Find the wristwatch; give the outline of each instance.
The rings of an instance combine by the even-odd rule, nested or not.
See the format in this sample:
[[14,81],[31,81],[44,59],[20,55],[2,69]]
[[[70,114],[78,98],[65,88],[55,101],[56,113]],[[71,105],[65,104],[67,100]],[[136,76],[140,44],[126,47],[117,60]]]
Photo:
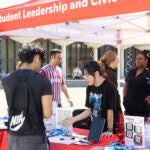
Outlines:
[[113,132],[113,128],[107,128],[107,132]]

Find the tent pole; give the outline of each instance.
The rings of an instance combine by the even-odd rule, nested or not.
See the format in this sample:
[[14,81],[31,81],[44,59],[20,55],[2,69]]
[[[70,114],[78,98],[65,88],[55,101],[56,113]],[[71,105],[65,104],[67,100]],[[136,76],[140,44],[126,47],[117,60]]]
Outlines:
[[[62,68],[64,77],[66,80],[66,74],[67,76],[66,71],[66,59],[63,59],[62,64]],[[66,45],[63,45],[62,48],[62,57],[65,58],[66,58]]]
[[[120,69],[121,71],[120,66],[120,62],[118,66],[117,77],[118,85],[118,89],[120,89]],[[118,42],[117,48],[117,52],[119,60],[120,61],[121,56],[120,47],[120,43]]]

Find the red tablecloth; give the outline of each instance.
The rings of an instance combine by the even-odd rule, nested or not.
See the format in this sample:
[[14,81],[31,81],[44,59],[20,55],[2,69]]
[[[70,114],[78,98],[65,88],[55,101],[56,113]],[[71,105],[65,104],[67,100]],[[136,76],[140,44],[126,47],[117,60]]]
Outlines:
[[0,150],[8,150],[8,142],[7,144],[8,135],[6,130],[0,130]]
[[[83,146],[72,144],[68,145],[56,143],[50,143],[50,150],[65,150],[67,148],[69,150],[89,150],[94,147],[102,147],[106,146],[109,142],[117,141],[117,136],[115,135],[112,136],[114,137],[106,138],[102,137],[99,143],[92,143],[91,145],[87,146]],[[8,148],[8,136],[7,131],[3,130],[1,130],[0,133],[0,150],[7,150]],[[89,131],[84,129],[74,128],[74,132],[81,135],[88,135],[88,133]]]
[[[92,143],[91,145],[85,146],[78,145],[72,144],[68,145],[56,143],[51,143],[50,150],[66,150],[64,149],[73,150],[89,150],[94,147],[103,147],[107,145],[108,145],[108,143],[112,142],[116,142],[117,140],[117,136],[115,135],[112,136],[114,137],[106,138],[103,137],[101,138],[99,143]],[[78,134],[83,135],[88,135],[89,131],[90,130],[81,129],[77,128],[73,128],[75,129],[73,131]]]

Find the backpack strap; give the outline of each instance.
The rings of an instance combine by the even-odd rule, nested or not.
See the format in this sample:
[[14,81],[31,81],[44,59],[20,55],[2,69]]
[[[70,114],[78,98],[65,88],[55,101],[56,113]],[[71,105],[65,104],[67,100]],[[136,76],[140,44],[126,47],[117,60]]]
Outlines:
[[[16,89],[18,84],[19,84],[19,79],[18,81],[19,76],[15,74],[14,79],[15,77],[16,82],[15,86],[13,90],[12,96],[10,102],[10,107],[14,106],[13,105],[14,99],[13,101],[14,95],[14,93]],[[30,72],[31,76],[27,79],[26,84],[26,85],[28,89],[32,87],[30,87],[30,82],[34,75],[33,71],[31,74]],[[27,97],[26,100],[27,98],[27,103],[25,104],[25,108],[29,107],[28,106],[29,101]]]

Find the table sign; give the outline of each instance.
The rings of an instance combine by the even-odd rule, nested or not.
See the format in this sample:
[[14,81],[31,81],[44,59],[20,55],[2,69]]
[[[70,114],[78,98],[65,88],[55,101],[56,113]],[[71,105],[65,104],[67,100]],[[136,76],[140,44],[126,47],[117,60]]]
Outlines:
[[145,122],[145,147],[149,149],[150,149],[150,117],[148,117]]
[[56,101],[53,101],[52,104],[52,111],[53,113],[51,117],[49,118],[45,118],[43,119],[46,130],[47,131],[48,131],[52,130],[56,128],[56,111],[58,103],[57,105]]
[[125,115],[124,118],[125,134],[125,144],[128,146],[132,146],[132,145],[137,147],[141,147],[141,148],[145,147],[145,137],[144,122],[144,117],[133,116],[129,116]]
[[68,108],[57,108],[56,111],[56,128],[61,128],[61,129],[66,131],[68,134],[69,135],[73,134],[72,133],[73,125],[67,126],[67,127],[62,125],[62,122],[65,118],[72,117],[72,110]]

